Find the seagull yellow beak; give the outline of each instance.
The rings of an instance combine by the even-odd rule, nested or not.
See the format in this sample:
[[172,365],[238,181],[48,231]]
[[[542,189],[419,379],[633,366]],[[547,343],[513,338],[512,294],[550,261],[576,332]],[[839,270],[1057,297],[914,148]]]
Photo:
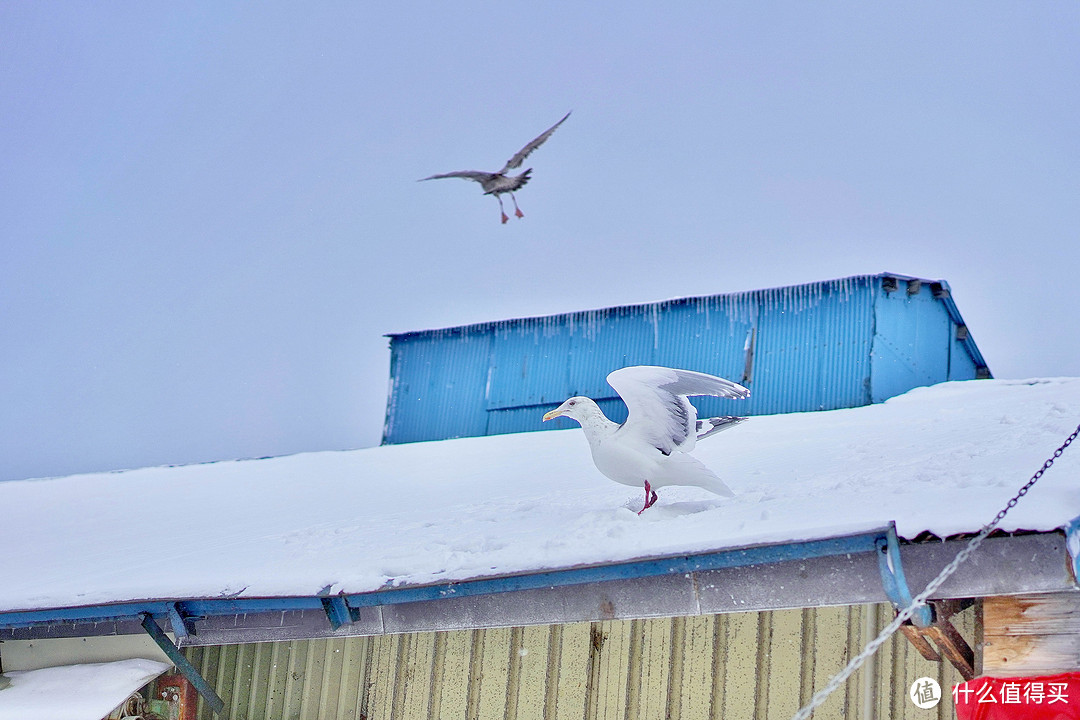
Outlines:
[[543,416],[543,421],[547,421],[563,414],[563,412],[560,408],[551,411],[547,413]]

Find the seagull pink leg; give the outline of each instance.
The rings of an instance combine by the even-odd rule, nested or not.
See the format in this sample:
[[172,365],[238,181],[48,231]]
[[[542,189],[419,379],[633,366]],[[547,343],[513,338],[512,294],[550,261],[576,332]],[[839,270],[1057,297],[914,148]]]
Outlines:
[[658,497],[656,493],[652,489],[650,483],[646,480],[644,484],[645,496],[645,503],[643,509],[636,514],[640,515],[657,501]]
[[519,208],[516,202],[516,198],[511,191],[510,195],[515,207],[515,215],[519,218],[523,218],[524,216],[522,212]]
[[495,196],[499,203],[500,207],[501,216],[501,220],[502,224],[506,224],[510,218],[506,215],[501,198],[497,193]]

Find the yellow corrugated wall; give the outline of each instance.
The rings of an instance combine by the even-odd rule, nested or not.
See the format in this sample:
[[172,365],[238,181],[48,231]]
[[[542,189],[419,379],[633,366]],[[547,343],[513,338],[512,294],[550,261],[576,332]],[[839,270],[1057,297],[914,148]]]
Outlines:
[[[893,616],[889,606],[843,607],[510,628],[190,648],[185,653],[225,700],[228,720],[680,720],[789,718]],[[865,718],[922,720],[955,718],[948,689],[961,679],[951,665],[925,661],[899,633],[815,713],[815,720]],[[908,686],[921,675],[937,678],[946,697],[934,710],[920,710],[907,699]],[[974,611],[968,610],[953,619],[961,633],[974,643]],[[214,717],[200,701],[199,719]]]

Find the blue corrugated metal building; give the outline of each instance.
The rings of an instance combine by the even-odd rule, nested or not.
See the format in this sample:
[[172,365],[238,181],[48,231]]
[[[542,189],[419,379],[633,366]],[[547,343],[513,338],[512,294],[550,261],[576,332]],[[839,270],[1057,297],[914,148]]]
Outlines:
[[390,335],[391,380],[383,442],[388,444],[548,429],[542,425],[542,414],[572,395],[592,396],[611,419],[625,419],[625,407],[605,381],[608,372],[629,365],[661,365],[702,371],[742,382],[753,391],[749,400],[694,398],[701,415],[748,415],[824,410],[860,406],[882,401],[913,388],[945,381],[991,377],[987,366],[954,303],[947,282],[880,273],[784,287]]

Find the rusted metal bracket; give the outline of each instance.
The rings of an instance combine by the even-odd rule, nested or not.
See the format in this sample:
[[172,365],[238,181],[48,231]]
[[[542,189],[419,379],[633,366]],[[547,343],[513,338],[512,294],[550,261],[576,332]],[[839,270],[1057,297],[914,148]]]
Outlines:
[[899,628],[924,658],[938,663],[947,658],[966,681],[975,678],[974,661],[974,653],[971,647],[951,622],[950,617],[972,605],[974,600],[964,599],[962,600],[931,600],[930,605],[933,611],[933,621],[925,627],[919,627],[907,621]]

